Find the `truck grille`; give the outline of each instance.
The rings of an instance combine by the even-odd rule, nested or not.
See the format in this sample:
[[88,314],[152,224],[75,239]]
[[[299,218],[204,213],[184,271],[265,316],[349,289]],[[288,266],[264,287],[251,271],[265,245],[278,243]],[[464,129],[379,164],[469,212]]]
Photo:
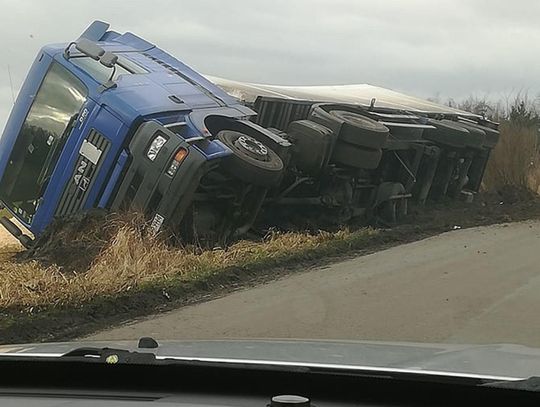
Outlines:
[[55,214],[55,216],[63,216],[71,214],[81,210],[86,200],[88,194],[93,185],[95,176],[98,172],[109,147],[110,143],[103,135],[92,129],[83,143],[79,151],[79,155],[75,167],[74,171],[64,191]]

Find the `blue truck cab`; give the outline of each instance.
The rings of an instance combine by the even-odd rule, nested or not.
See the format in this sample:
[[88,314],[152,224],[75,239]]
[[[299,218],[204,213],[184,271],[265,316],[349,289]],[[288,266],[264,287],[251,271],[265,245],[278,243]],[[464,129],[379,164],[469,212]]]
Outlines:
[[[210,233],[227,230],[229,234],[246,227],[253,216],[249,214],[260,205],[269,186],[279,178],[288,145],[285,140],[247,120],[255,113],[195,71],[156,46],[131,33],[120,34],[109,30],[108,24],[96,20],[74,43],[44,46],[38,54],[21,89],[0,141],[0,200],[3,206],[35,236],[39,237],[53,220],[94,208],[102,208],[115,211],[134,209],[142,211],[152,220],[152,227],[157,231],[165,224],[192,234],[205,228]],[[28,247],[34,242],[4,217],[1,222]],[[247,168],[245,159],[239,166],[234,157],[238,149],[250,155],[256,165]],[[262,175],[256,160],[271,164]]]

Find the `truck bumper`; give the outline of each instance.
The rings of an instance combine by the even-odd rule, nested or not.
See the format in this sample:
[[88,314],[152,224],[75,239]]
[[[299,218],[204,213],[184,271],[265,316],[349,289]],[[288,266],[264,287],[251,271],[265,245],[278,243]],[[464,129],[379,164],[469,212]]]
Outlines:
[[[136,210],[142,212],[147,216],[152,218],[152,228],[156,231],[160,229],[163,224],[179,224],[186,210],[192,202],[194,194],[202,177],[208,170],[211,162],[195,147],[190,145],[185,141],[156,122],[147,122],[140,126],[129,146],[131,160],[111,205],[111,210],[116,211]],[[188,154],[179,167],[173,177],[166,173],[172,161],[174,156],[180,148],[188,149]],[[147,156],[147,152],[151,143],[159,135],[164,136],[168,139],[152,162]]]

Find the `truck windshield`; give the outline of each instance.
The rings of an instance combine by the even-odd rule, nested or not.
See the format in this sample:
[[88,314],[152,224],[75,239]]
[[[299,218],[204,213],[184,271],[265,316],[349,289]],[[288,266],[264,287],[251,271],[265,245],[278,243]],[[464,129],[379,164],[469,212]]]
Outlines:
[[0,185],[0,194],[3,201],[27,223],[31,223],[50,176],[54,168],[60,152],[79,111],[86,100],[87,90],[79,80],[58,63],[53,63],[45,77],[19,133]]

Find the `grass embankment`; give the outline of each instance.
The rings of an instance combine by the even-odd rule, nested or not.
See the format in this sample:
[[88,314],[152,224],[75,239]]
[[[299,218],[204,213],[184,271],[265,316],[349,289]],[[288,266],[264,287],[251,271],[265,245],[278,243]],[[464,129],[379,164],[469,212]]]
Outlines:
[[[237,287],[270,280],[291,271],[304,269],[299,264],[315,263],[325,257],[338,255],[362,248],[378,236],[378,232],[368,228],[355,231],[320,232],[316,234],[298,233],[273,233],[258,241],[240,241],[225,249],[203,250],[196,247],[170,247],[162,238],[148,235],[136,216],[104,220],[104,230],[87,230],[64,244],[38,253],[30,260],[23,259],[19,248],[2,248],[0,255],[0,343],[12,343],[73,338],[130,318],[206,299]],[[78,270],[58,264],[66,264],[62,254],[66,251],[76,251],[81,260],[77,264],[90,264],[87,268]],[[89,236],[93,236],[94,246],[84,251]],[[96,241],[103,245],[95,257]],[[108,237],[102,240],[95,238],[101,234]],[[88,263],[85,257],[93,258],[92,262]],[[66,265],[72,265],[72,256]],[[63,241],[64,235],[55,241]],[[100,228],[99,222],[93,226]]]
[[46,266],[35,260],[21,262],[6,260],[0,263],[0,309],[30,310],[41,307],[60,307],[81,305],[99,297],[113,297],[158,286],[163,288],[191,281],[200,281],[227,268],[266,267],[286,261],[299,260],[315,251],[328,251],[339,246],[354,244],[377,233],[370,229],[351,232],[345,230],[333,233],[321,232],[314,235],[299,233],[273,234],[259,242],[241,241],[226,249],[202,250],[193,247],[181,248],[170,247],[158,237],[148,236],[132,223],[126,221],[118,230],[95,259],[88,270],[67,271],[56,264]]

